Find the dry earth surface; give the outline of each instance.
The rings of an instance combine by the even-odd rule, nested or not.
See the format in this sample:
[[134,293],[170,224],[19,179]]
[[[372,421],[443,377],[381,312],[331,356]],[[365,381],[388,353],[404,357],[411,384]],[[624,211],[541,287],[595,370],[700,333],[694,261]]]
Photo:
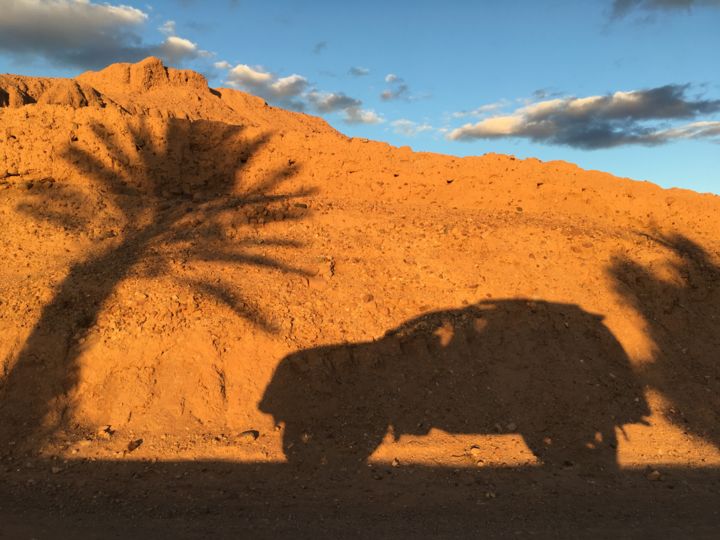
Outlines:
[[460,159],[342,135],[318,118],[281,110],[236,90],[210,89],[202,75],[167,68],[151,57],[137,64],[118,64],[68,80],[0,75],[0,538],[260,537],[683,537],[718,537],[720,524],[720,198],[616,177],[568,164],[492,154]]

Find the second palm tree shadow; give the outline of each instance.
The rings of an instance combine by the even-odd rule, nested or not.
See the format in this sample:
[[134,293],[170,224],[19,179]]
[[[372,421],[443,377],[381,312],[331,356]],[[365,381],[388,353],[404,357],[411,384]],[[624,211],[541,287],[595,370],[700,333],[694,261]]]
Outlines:
[[648,385],[661,393],[667,401],[664,413],[671,422],[686,432],[702,438],[716,447],[720,447],[720,380],[718,369],[720,339],[718,309],[720,305],[720,268],[702,245],[681,234],[664,235],[658,232],[652,235],[643,234],[644,239],[667,253],[666,277],[658,274],[657,269],[625,256],[616,258],[609,270],[619,293],[645,320],[647,333],[654,346],[653,362],[644,366],[641,375]]

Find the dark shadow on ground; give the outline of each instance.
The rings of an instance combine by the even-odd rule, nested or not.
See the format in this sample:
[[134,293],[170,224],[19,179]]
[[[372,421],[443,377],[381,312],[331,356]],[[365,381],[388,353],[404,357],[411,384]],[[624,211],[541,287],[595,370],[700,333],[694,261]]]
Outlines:
[[137,462],[61,462],[62,471],[53,475],[49,469],[58,462],[5,464],[7,472],[0,472],[0,532],[7,538],[228,538],[658,538],[716,538],[720,520],[720,470],[664,468],[662,480],[649,481],[642,470],[626,470],[600,478],[579,476],[574,470],[554,471],[542,467],[509,469],[376,466],[361,473],[339,478],[320,472],[311,476],[292,464],[249,464],[212,461],[155,463]]
[[672,404],[664,414],[683,430],[699,436],[720,448],[720,268],[712,262],[709,255],[700,245],[681,235],[665,236],[657,234],[653,236],[644,235],[648,241],[660,246],[668,251],[667,266],[672,277],[661,279],[656,272],[658,268],[647,267],[628,258],[622,258],[615,261],[610,271],[618,291],[645,319],[647,331],[655,346],[654,358],[641,373],[644,382],[659,391]]
[[[186,261],[215,261],[238,266],[256,266],[292,273],[305,273],[272,257],[252,254],[242,242],[223,238],[221,218],[228,213],[285,201],[311,194],[307,191],[282,192],[280,187],[299,170],[300,164],[290,163],[250,183],[242,175],[245,166],[269,140],[271,133],[253,138],[244,136],[242,127],[216,122],[172,119],[159,134],[143,122],[130,130],[131,147],[128,151],[127,133],[96,124],[91,127],[97,143],[94,151],[107,153],[113,166],[105,165],[90,148],[71,143],[62,157],[81,175],[91,180],[103,197],[97,207],[78,189],[58,187],[29,201],[19,208],[33,217],[72,229],[81,229],[94,214],[108,207],[114,210],[116,227],[108,228],[87,258],[72,265],[41,314],[0,389],[0,446],[14,445],[32,454],[50,434],[72,416],[67,395],[78,382],[77,363],[83,340],[118,283],[129,275],[159,276],[171,273],[169,260],[176,257]],[[268,332],[276,330],[260,310],[250,308],[235,284],[216,279],[211,282],[190,280],[184,284],[219,299],[244,318]],[[307,211],[295,205],[282,219],[301,219]],[[277,245],[299,247],[287,239],[277,239]],[[265,211],[263,222],[281,218]],[[274,241],[264,242],[271,249]]]
[[641,387],[620,344],[597,315],[588,313],[574,305],[514,299],[485,302],[463,308],[425,314],[391,330],[378,341],[321,347],[294,353],[281,361],[259,407],[284,425],[283,445],[288,461],[307,467],[324,467],[348,470],[362,466],[389,431],[397,438],[404,434],[425,435],[432,427],[453,433],[478,434],[519,433],[542,464],[556,468],[578,465],[585,470],[608,471],[616,469],[617,428],[642,421],[649,412]]

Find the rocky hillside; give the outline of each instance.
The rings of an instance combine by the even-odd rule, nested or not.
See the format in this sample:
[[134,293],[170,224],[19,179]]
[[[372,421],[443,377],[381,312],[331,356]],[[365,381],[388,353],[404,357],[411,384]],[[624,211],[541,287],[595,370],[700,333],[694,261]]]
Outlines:
[[261,99],[230,89],[212,89],[198,73],[167,68],[155,57],[136,64],[118,64],[68,80],[0,75],[0,424],[0,452],[115,459],[130,454],[150,458],[220,457],[246,461],[322,463],[374,461],[463,466],[595,462],[607,467],[720,464],[720,370],[715,360],[720,342],[720,199],[580,169],[572,164],[492,154],[460,159],[344,136],[320,119],[267,106]]

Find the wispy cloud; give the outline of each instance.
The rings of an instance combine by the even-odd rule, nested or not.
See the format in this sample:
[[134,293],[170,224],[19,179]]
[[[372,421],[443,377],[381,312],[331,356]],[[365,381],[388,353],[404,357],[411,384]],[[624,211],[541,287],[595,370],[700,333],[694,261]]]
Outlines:
[[390,86],[380,94],[381,99],[385,101],[390,101],[400,99],[410,99],[410,89],[406,82],[400,77],[394,73],[386,74],[385,82]]
[[634,11],[643,11],[647,12],[652,11],[689,11],[696,7],[720,7],[720,0],[614,0],[612,6],[612,18],[622,18]]
[[0,50],[20,61],[26,62],[38,58],[63,66],[86,68],[99,68],[113,62],[124,61],[134,62],[151,55],[157,55],[172,63],[209,56],[209,52],[201,50],[195,43],[176,35],[174,21],[167,21],[160,29],[167,36],[161,43],[145,43],[140,33],[150,17],[142,10],[122,4],[96,3],[89,0],[13,0],[3,3],[0,19]]
[[433,127],[429,124],[416,122],[408,119],[398,119],[390,123],[395,133],[410,137],[413,137],[424,132],[432,131]]
[[216,69],[226,70],[227,74],[226,79],[228,84],[233,87],[262,97],[273,104],[298,111],[311,110],[320,114],[342,113],[342,120],[349,124],[373,124],[383,122],[383,118],[372,110],[363,109],[363,104],[362,100],[349,96],[343,92],[327,92],[312,88],[307,78],[298,74],[281,77],[259,66],[252,67],[245,64],[232,65],[225,61],[219,61],[214,64]]
[[[174,1],[184,7],[188,7],[189,6],[198,4],[207,0],[176,0]],[[240,0],[227,0],[227,5],[232,8],[240,7]]]
[[454,112],[450,114],[451,117],[456,119],[470,117],[482,117],[506,107],[510,102],[506,100],[502,100],[497,102],[483,105],[474,109]]
[[655,133],[655,137],[661,142],[679,139],[707,139],[720,138],[720,121],[699,121],[680,126],[659,131]]
[[362,67],[358,66],[354,66],[350,68],[348,72],[349,74],[357,77],[364,76],[368,75],[371,71],[367,68]]
[[329,44],[325,41],[321,41],[317,43],[316,43],[313,48],[313,53],[315,54],[319,54],[325,50]]
[[176,22],[173,20],[168,20],[157,29],[163,34],[171,36],[176,34]]
[[447,137],[452,140],[464,140],[506,138],[523,138],[538,142],[588,149],[606,148],[630,144],[657,145],[680,139],[717,138],[719,122],[705,119],[682,125],[672,125],[679,120],[697,119],[720,111],[720,100],[704,99],[692,99],[687,96],[689,85],[668,85],[650,89],[579,98],[569,97],[536,102],[518,109],[508,115],[494,116],[451,130]]

